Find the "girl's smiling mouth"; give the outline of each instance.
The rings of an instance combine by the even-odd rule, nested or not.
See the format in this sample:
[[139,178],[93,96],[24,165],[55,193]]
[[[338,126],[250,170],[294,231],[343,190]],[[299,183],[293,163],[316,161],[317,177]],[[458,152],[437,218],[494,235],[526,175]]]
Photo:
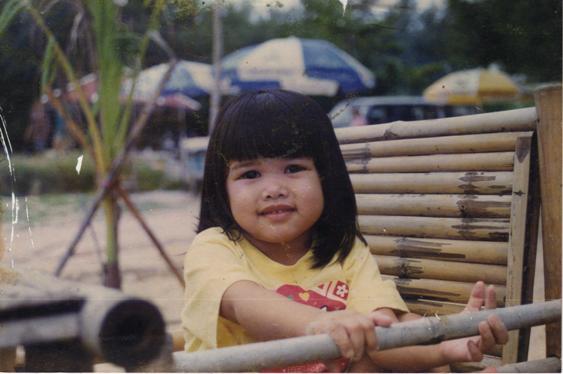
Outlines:
[[265,208],[259,211],[259,216],[265,216],[269,218],[282,219],[288,216],[292,213],[296,211],[296,210],[293,206],[284,204],[275,204],[277,205],[272,205]]

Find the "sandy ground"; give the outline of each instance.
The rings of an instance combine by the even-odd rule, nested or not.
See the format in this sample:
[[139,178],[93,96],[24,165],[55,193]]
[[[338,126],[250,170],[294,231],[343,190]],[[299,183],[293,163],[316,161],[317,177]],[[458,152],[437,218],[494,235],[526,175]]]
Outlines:
[[[52,201],[48,204],[35,197],[19,198],[19,209],[17,223],[12,226],[11,204],[10,200],[4,200],[5,214],[3,226],[5,253],[1,263],[9,267],[13,261],[16,269],[32,269],[52,273],[61,259],[69,244],[76,234],[85,214],[88,200],[85,196],[83,204]],[[150,299],[160,308],[170,330],[179,329],[179,317],[182,305],[182,288],[138,222],[128,211],[124,209],[120,227],[120,263],[122,271],[122,290],[127,293]],[[199,211],[199,201],[196,196],[185,192],[151,192],[132,195],[132,199],[176,266],[181,271],[184,254],[195,233],[196,217]],[[76,249],[76,253],[67,263],[62,274],[63,278],[86,283],[101,284],[101,262],[105,232],[102,209],[95,216],[93,229],[88,229]]]
[[[6,252],[0,263],[9,266],[12,262],[18,270],[32,269],[53,272],[83,219],[89,199],[83,196],[80,203],[53,199],[47,204],[36,197],[20,198],[17,222],[12,225],[11,200],[2,199],[5,209],[3,229]],[[121,246],[120,259],[123,276],[123,292],[151,299],[162,311],[169,331],[179,331],[179,317],[182,306],[182,287],[170,271],[156,249],[138,223],[128,211],[124,210],[123,218],[120,225],[120,240]],[[132,199],[141,211],[146,221],[163,245],[177,267],[181,269],[186,249],[193,238],[199,207],[198,196],[185,192],[156,192],[133,194]],[[67,264],[63,272],[63,278],[94,284],[101,284],[101,262],[104,238],[103,216],[100,211],[95,217],[93,229],[88,230],[79,244],[76,253]],[[544,328],[533,328],[530,359],[545,358],[545,337]],[[538,259],[536,277],[536,301],[543,301],[543,260],[540,249]]]

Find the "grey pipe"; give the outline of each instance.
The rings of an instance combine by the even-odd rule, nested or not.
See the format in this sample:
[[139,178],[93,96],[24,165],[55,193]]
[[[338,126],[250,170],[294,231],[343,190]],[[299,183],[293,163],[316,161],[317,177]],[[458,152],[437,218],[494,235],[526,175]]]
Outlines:
[[[181,372],[233,372],[256,371],[269,368],[282,367],[317,360],[328,360],[338,358],[340,354],[337,346],[327,334],[263,342],[193,353],[174,352],[175,370]],[[544,324],[561,319],[561,300],[554,300],[549,302],[532,304],[438,317],[425,318],[396,324],[389,328],[375,327],[380,350],[427,343],[436,343],[445,340],[477,335],[479,322],[486,320],[489,315],[495,314],[501,318],[508,330]]]

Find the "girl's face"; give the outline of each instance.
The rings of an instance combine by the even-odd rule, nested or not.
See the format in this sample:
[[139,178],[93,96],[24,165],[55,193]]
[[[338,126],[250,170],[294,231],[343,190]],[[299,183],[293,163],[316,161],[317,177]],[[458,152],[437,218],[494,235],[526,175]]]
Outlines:
[[321,215],[324,207],[324,199],[320,179],[312,158],[295,158],[291,159],[277,158],[259,158],[254,160],[242,161],[233,161],[229,164],[226,184],[230,207],[232,213],[235,220],[244,231],[247,238],[260,249],[271,248],[277,248],[276,245],[306,251],[311,243],[311,229]]

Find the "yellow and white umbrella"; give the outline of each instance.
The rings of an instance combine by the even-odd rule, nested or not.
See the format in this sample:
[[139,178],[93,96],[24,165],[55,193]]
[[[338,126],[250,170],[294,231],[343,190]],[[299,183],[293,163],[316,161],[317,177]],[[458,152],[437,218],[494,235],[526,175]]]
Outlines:
[[451,104],[456,104],[477,105],[483,102],[492,101],[508,100],[516,98],[519,92],[519,88],[508,75],[495,68],[486,69],[478,68],[476,69],[465,70],[451,73],[441,78],[424,90],[423,96],[430,101]]

